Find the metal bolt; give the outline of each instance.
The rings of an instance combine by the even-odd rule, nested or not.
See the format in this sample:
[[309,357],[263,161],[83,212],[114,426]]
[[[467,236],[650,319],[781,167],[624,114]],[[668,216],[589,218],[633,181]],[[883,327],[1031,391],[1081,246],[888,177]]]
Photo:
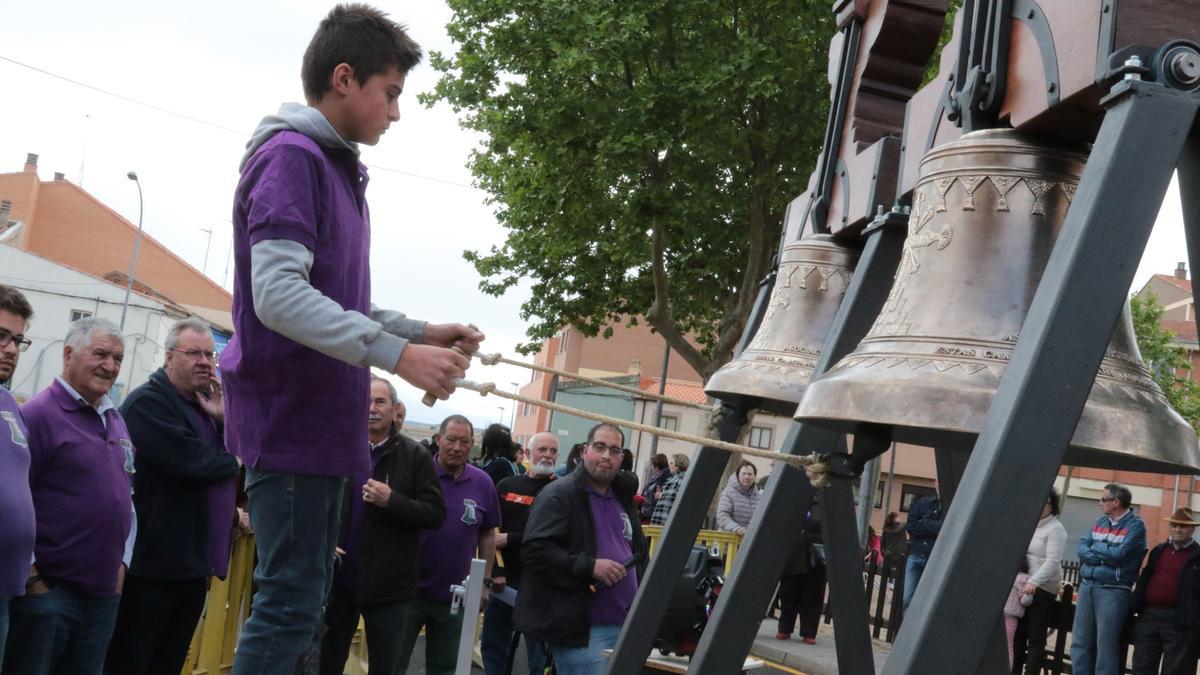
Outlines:
[[[1124,65],[1131,68],[1141,68],[1143,64],[1141,60],[1137,55],[1133,55],[1126,61]],[[1140,81],[1142,78],[1141,74],[1137,72],[1127,72],[1124,76],[1124,80],[1129,81]]]
[[1055,92],[1057,88],[1056,83],[1052,82],[1048,84],[1047,90],[1050,94],[1051,93]]
[[1190,86],[1200,82],[1200,58],[1196,53],[1189,51],[1183,51],[1173,56],[1170,60],[1168,66],[1173,77],[1182,84]]

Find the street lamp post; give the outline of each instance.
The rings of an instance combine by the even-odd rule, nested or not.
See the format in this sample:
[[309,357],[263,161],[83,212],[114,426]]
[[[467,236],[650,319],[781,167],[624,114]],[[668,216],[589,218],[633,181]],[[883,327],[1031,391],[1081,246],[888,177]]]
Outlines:
[[136,171],[129,171],[126,177],[137,185],[139,197],[139,209],[138,226],[129,274],[127,276],[127,282],[119,327],[123,333],[132,288],[142,235],[143,209],[144,205],[142,191]]

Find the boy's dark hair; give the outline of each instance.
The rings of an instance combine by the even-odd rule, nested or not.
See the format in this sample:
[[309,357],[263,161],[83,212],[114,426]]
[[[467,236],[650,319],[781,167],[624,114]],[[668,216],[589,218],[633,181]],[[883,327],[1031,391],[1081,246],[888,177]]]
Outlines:
[[33,315],[33,310],[31,305],[22,293],[15,288],[6,285],[0,284],[0,310],[6,311],[16,315],[28,322]]
[[492,459],[498,455],[511,460],[513,453],[513,443],[510,430],[506,425],[495,423],[488,426],[481,439],[482,459]]
[[352,67],[356,81],[362,86],[371,76],[382,73],[392,66],[405,75],[422,60],[421,47],[407,35],[404,27],[388,19],[386,13],[363,3],[347,3],[335,6],[319,26],[304,54],[302,65],[302,82],[306,98],[313,102],[320,101],[331,88],[330,78],[337,65],[345,63]]
[[662,453],[658,453],[652,458],[651,463],[656,470],[665,470],[669,468],[669,460],[666,455]]

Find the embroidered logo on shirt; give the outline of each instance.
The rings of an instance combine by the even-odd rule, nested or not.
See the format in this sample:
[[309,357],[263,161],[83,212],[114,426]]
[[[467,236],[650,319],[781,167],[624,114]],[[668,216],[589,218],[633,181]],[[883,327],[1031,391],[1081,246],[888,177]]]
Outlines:
[[120,439],[119,441],[124,453],[124,469],[127,473],[132,475],[136,472],[134,464],[133,453],[133,446],[130,440],[126,439]]
[[463,499],[464,508],[464,512],[461,518],[461,521],[469,525],[474,525],[478,524],[477,510],[477,503],[471,499]]
[[631,522],[627,514],[623,512],[619,514],[622,521],[622,536],[627,541],[632,541],[633,535],[633,530]]
[[8,423],[11,434],[11,440],[14,444],[28,448],[27,442],[18,424],[14,413],[10,411],[0,411],[0,416]]

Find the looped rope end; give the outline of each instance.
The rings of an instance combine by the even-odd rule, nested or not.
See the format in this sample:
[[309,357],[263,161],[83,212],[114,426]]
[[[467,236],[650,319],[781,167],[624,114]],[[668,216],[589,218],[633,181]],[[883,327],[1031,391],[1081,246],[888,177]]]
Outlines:
[[801,458],[799,464],[803,467],[808,478],[813,487],[820,489],[830,487],[830,482],[828,477],[830,468],[828,464],[820,457],[814,454]]
[[497,352],[492,354],[478,353],[476,355],[482,364],[488,366],[493,366],[498,364],[502,357],[501,353]]

